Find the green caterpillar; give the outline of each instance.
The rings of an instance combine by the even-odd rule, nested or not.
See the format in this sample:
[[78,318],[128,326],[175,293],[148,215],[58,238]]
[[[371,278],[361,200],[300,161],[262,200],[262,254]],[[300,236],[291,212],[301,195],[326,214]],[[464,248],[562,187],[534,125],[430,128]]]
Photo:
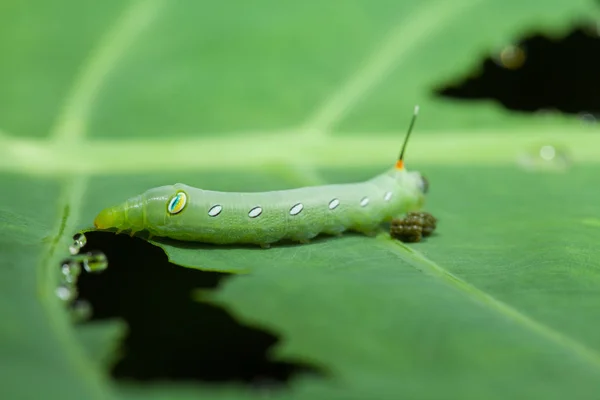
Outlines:
[[419,173],[406,171],[403,161],[404,152],[418,112],[417,105],[398,160],[393,168],[365,182],[306,187],[297,189],[256,193],[237,193],[210,191],[188,186],[180,183],[151,189],[140,195],[129,199],[123,204],[102,210],[93,221],[96,229],[108,229],[115,228],[119,231],[128,230],[132,233],[145,230],[151,235],[179,240],[218,244],[256,244],[267,248],[270,244],[286,239],[303,243],[320,234],[338,235],[345,231],[353,231],[369,234],[374,233],[382,223],[407,212],[419,209],[422,205],[428,188],[427,180]]

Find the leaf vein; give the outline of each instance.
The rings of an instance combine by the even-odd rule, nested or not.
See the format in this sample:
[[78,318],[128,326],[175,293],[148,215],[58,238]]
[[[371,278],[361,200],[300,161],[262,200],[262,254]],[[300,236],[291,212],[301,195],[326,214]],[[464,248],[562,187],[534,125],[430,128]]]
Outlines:
[[126,51],[135,41],[143,31],[146,26],[153,20],[164,1],[160,0],[138,0],[131,3],[118,18],[116,22],[105,34],[98,43],[82,66],[80,73],[75,78],[73,85],[64,102],[62,111],[54,128],[51,132],[51,137],[57,141],[78,140],[84,135],[93,103],[106,79]]
[[431,35],[442,28],[467,7],[475,4],[479,0],[467,0],[458,5],[454,2],[431,2],[421,7],[413,13],[403,17],[392,29],[371,55],[355,73],[317,109],[304,125],[307,134],[316,136],[327,135],[331,128],[336,124],[372,89],[386,78],[392,70],[400,64],[400,58],[416,48],[422,41],[430,39]]
[[565,349],[596,368],[600,368],[600,353],[590,348],[584,344],[534,319],[460,278],[417,251],[397,241],[392,242],[387,233],[378,235],[377,240],[394,253],[418,269],[438,278],[478,303],[490,310],[496,312],[517,323],[526,329]]

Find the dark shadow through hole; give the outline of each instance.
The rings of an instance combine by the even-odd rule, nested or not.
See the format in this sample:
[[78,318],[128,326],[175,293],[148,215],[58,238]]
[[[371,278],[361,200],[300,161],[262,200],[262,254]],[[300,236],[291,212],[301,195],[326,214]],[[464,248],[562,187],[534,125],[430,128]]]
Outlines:
[[504,67],[502,63],[489,57],[484,60],[478,72],[456,84],[450,85],[436,90],[436,94],[447,97],[463,99],[495,99],[508,109],[530,112],[541,110],[556,110],[566,113],[576,114],[581,112],[590,113],[583,118],[600,113],[600,81],[598,73],[600,69],[600,26],[593,24],[580,24],[566,35],[558,39],[552,39],[541,34],[537,34],[526,37],[516,44],[522,50],[525,57],[520,67],[512,69]]
[[225,279],[230,279],[228,274],[188,269],[168,262],[167,257],[162,250],[138,238],[106,232],[86,232],[87,244],[81,251],[99,250],[103,252],[109,260],[109,267],[104,272],[92,274],[82,273],[78,281],[79,298],[90,302],[93,310],[92,320],[120,318],[127,322],[130,330],[120,347],[121,358],[114,366],[111,372],[114,378],[132,380],[191,380],[215,382],[236,381],[258,386],[279,386],[297,374],[323,374],[317,367],[294,361],[275,361],[268,358],[269,350],[280,340],[274,333],[241,324],[222,308],[215,305],[194,301],[190,296],[195,289],[214,290]]

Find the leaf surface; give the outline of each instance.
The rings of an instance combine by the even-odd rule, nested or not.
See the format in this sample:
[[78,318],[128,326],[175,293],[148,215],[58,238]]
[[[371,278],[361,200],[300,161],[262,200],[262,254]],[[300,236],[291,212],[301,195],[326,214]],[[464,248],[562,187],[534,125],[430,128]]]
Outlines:
[[[526,33],[541,30],[551,35],[564,34],[574,21],[599,13],[592,1],[550,1],[541,5],[519,1],[365,1],[280,3],[271,1],[214,3],[150,1],[85,3],[62,0],[48,4],[38,1],[9,1],[0,6],[0,88],[0,166],[3,189],[0,193],[0,356],[1,398],[121,399],[262,398],[264,393],[238,383],[122,383],[109,379],[109,369],[128,330],[114,319],[76,326],[55,293],[61,264],[77,231],[90,228],[98,211],[155,186],[178,182],[213,190],[260,191],[327,183],[361,181],[392,164],[414,104],[420,104],[422,113],[408,151],[407,165],[424,173],[432,184],[425,209],[440,219],[437,233],[424,242],[407,246],[381,235],[323,238],[304,246],[276,246],[268,250],[243,247],[229,248],[154,241],[174,263],[192,270],[234,271],[235,275],[216,290],[194,292],[195,302],[219,304],[245,324],[279,334],[281,341],[269,355],[275,360],[291,358],[323,367],[327,376],[292,378],[287,389],[268,393],[273,399],[428,398],[593,398],[600,389],[600,342],[596,333],[600,269],[596,248],[600,234],[595,181],[600,140],[597,130],[562,116],[545,117],[508,112],[493,102],[460,102],[433,96],[433,90],[467,76],[487,56]],[[551,162],[539,157],[540,147],[552,145],[558,152]]]

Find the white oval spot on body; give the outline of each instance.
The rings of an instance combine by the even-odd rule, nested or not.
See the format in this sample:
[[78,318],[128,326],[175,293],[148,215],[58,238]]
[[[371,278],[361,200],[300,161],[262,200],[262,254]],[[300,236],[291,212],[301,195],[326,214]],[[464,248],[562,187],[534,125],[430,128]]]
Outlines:
[[392,196],[392,192],[386,192],[384,196],[384,200],[387,201],[389,201],[390,200]]
[[208,214],[209,216],[214,217],[220,214],[223,208],[221,205],[215,205],[209,209]]
[[340,202],[337,198],[335,198],[329,202],[329,209],[333,210],[334,209],[339,206]]
[[296,203],[290,210],[290,215],[294,215],[292,216],[299,214],[303,209],[303,204],[301,203]]
[[361,199],[360,203],[361,207],[364,207],[368,205],[369,203],[369,198],[367,197],[365,197]]
[[251,218],[255,218],[262,214],[263,209],[259,206],[256,207],[255,207],[249,211],[248,216]]

